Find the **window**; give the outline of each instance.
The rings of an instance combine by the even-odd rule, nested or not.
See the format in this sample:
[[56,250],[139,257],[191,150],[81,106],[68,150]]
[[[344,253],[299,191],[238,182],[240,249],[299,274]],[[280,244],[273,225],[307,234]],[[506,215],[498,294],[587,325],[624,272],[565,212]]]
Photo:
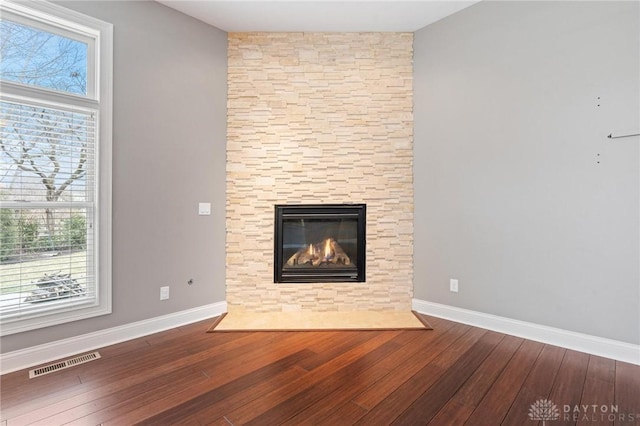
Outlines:
[[0,260],[0,332],[5,335],[109,313],[111,309],[111,117],[112,25],[46,2],[5,2],[0,3],[0,56]]

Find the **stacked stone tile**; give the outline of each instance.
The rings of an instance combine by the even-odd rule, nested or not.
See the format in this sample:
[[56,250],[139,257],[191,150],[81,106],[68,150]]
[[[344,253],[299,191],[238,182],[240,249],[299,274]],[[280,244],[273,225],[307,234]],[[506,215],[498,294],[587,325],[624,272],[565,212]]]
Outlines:
[[[228,80],[226,247],[226,286],[228,309],[260,312],[298,310],[324,311],[385,310],[406,310],[411,308],[413,269],[413,212],[412,151],[413,138],[412,85],[412,33],[229,33]],[[273,234],[274,204],[311,204],[316,203],[367,203],[367,270],[365,283],[273,284]]]

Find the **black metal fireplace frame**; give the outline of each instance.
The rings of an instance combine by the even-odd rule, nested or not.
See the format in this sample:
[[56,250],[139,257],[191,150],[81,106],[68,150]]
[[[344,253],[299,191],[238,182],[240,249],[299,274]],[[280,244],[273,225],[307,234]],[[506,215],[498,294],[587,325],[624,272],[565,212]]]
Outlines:
[[[366,204],[312,204],[310,205],[275,205],[274,240],[274,283],[301,283],[324,282],[365,282],[366,240]],[[283,224],[285,219],[311,219],[324,217],[357,218],[357,237],[356,266],[352,267],[317,268],[289,270],[283,266],[285,262],[283,250]]]

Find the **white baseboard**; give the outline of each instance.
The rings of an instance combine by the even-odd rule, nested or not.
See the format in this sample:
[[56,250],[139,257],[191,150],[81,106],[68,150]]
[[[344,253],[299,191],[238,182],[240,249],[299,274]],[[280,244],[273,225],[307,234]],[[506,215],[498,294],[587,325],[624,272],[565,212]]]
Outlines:
[[2,354],[0,354],[0,374],[4,374],[75,355],[125,341],[195,322],[218,316],[227,311],[227,302],[223,301],[162,316],[136,322],[61,340]]
[[634,364],[640,365],[640,346],[628,343],[565,330],[483,313],[446,305],[415,299],[413,299],[412,304],[414,310],[424,314],[499,332],[565,348]]

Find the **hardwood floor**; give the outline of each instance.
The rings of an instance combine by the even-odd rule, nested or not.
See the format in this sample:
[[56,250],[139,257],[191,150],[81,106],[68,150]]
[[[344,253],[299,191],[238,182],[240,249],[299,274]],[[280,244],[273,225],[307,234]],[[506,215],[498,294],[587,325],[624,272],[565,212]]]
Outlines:
[[[205,333],[212,319],[100,349],[101,359],[29,380],[27,370],[1,376],[0,425],[128,425],[132,424],[155,425],[177,424],[196,425],[352,425],[528,425],[540,424],[551,425],[640,425],[640,367],[427,316],[434,331],[386,331]],[[533,421],[529,416],[531,406],[541,400],[550,400],[559,411],[541,411]]]

